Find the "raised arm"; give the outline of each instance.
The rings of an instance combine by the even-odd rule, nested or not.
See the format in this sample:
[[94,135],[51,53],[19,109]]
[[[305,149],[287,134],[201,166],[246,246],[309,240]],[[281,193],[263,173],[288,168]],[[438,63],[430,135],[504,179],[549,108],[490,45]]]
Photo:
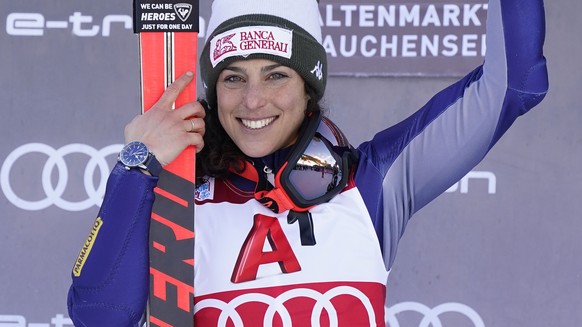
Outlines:
[[548,83],[546,65],[542,52],[545,33],[543,0],[491,0],[488,5],[487,32],[487,48],[485,63],[454,84],[434,96],[429,102],[413,115],[395,126],[379,133],[369,142],[362,144],[359,148],[363,157],[356,178],[368,186],[372,180],[381,181],[362,192],[384,248],[385,261],[388,269],[393,262],[398,242],[410,217],[421,208],[434,199],[478,164],[516,119],[539,103],[547,93]]

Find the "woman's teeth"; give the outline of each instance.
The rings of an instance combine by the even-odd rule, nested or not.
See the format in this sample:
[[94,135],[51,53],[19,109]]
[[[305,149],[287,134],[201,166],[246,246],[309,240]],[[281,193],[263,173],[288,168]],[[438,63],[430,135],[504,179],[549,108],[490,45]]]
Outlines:
[[243,125],[248,128],[251,129],[258,129],[263,128],[267,126],[275,120],[275,117],[271,117],[269,118],[258,120],[253,120],[241,119]]

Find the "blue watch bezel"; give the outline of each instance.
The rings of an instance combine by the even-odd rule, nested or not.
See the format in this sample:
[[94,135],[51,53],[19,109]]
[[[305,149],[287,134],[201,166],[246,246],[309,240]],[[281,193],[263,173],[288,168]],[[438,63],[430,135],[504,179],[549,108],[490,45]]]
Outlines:
[[118,159],[128,170],[135,168],[146,170],[153,176],[158,176],[162,170],[162,166],[161,165],[154,155],[142,141],[132,141],[124,146],[119,154]]
[[126,167],[133,168],[140,167],[140,165],[144,165],[150,153],[148,148],[143,142],[137,141],[132,141],[124,146],[119,155],[119,159]]

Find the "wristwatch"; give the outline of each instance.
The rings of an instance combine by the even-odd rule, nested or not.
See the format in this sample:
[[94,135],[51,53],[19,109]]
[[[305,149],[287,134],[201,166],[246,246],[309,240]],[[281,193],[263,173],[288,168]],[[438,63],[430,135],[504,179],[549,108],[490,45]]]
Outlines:
[[125,145],[119,154],[118,159],[125,167],[128,170],[135,168],[146,170],[153,176],[159,176],[162,170],[162,166],[159,162],[143,142],[138,141],[134,141]]

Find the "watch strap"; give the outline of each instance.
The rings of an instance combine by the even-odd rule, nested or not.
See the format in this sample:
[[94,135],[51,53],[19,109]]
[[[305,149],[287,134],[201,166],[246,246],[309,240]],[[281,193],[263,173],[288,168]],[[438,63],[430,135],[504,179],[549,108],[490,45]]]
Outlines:
[[160,163],[152,152],[149,152],[148,158],[144,164],[145,167],[148,172],[153,176],[158,177],[163,169],[162,165]]

